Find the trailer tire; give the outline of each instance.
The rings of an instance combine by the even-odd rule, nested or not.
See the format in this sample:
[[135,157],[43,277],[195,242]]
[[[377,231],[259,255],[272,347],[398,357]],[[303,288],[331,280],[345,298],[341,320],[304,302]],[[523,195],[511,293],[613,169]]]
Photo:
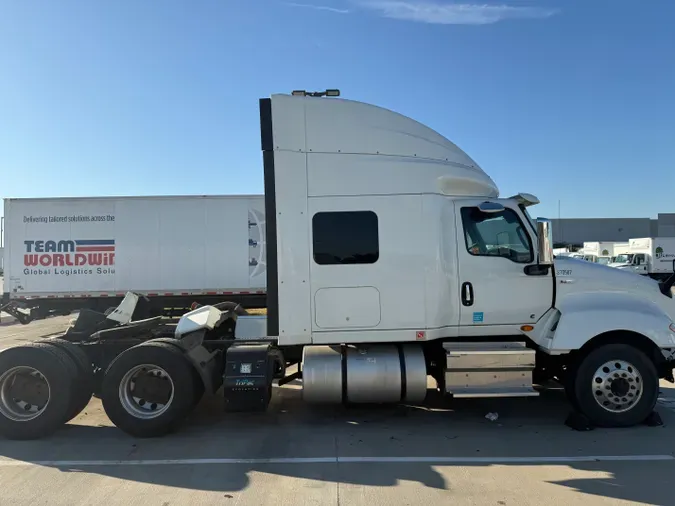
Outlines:
[[[189,413],[194,405],[195,385],[194,368],[181,350],[170,344],[150,342],[131,347],[118,356],[110,365],[103,379],[102,392],[103,406],[109,418],[118,428],[135,437],[157,437],[171,432]],[[161,402],[157,402],[157,398],[147,400],[133,395],[133,385],[143,376],[155,377],[168,382]]]
[[641,350],[626,344],[607,344],[592,351],[582,359],[578,364],[574,380],[574,390],[579,409],[594,425],[602,427],[629,427],[643,422],[653,410],[658,397],[658,374],[652,361]]
[[91,400],[94,389],[94,384],[93,365],[85,352],[78,346],[66,340],[57,338],[49,338],[44,341],[44,343],[54,346],[66,353],[74,363],[77,369],[75,385],[72,397],[72,406],[66,422],[71,420],[81,413]]
[[[0,353],[0,434],[8,439],[27,440],[45,437],[56,431],[66,420],[72,405],[75,366],[67,354],[58,348],[34,343],[6,349]],[[15,398],[11,390],[18,374],[28,374],[43,379],[44,386],[38,385],[36,389],[38,394],[46,388],[47,401],[43,407],[33,414],[26,413],[32,409],[32,405],[23,400]]]

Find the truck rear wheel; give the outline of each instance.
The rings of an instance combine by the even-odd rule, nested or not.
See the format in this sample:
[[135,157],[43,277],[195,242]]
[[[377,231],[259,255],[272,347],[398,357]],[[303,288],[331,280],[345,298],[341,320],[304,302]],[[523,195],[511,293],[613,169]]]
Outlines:
[[[205,392],[205,388],[204,383],[197,369],[193,365],[192,369],[194,378],[194,397],[193,402],[194,406],[198,405],[202,398]],[[142,343],[142,345],[149,346],[157,346],[163,344],[167,344],[172,346],[183,353],[184,352],[180,345],[180,340],[173,338],[158,338]]]
[[192,365],[179,349],[169,344],[148,342],[131,348],[122,353],[111,363],[103,379],[102,392],[103,407],[111,421],[119,428],[133,436],[140,437],[154,437],[163,435],[173,430],[189,413],[194,406],[195,386],[195,377]]
[[57,338],[49,338],[42,342],[56,347],[66,353],[76,366],[76,376],[74,389],[71,402],[71,408],[67,417],[66,422],[70,421],[83,411],[91,399],[94,388],[94,384],[93,365],[85,352],[78,346],[66,340]]
[[628,427],[643,422],[652,411],[656,403],[658,395],[658,376],[654,364],[641,350],[625,344],[607,344],[592,351],[578,363],[574,383],[575,400],[580,411],[588,417],[595,425],[605,427]]
[[51,346],[32,344],[7,349],[0,353],[0,434],[9,439],[35,439],[48,436],[65,423],[72,407],[72,394],[74,386],[74,365],[69,357],[63,351]]

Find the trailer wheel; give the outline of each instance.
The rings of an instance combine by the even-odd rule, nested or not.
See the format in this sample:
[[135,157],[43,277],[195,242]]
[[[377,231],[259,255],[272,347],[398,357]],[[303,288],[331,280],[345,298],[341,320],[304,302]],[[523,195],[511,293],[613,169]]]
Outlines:
[[193,407],[195,390],[193,367],[180,350],[170,344],[149,342],[131,348],[122,353],[111,363],[103,379],[102,392],[103,406],[108,416],[115,425],[132,436],[141,437],[154,437],[163,435],[173,430],[187,415]]
[[64,423],[71,409],[74,384],[74,365],[68,355],[57,348],[45,345],[29,344],[6,349],[0,355],[0,434],[9,439],[36,439],[50,435]]
[[94,388],[93,364],[85,352],[78,346],[66,340],[57,338],[49,338],[44,341],[44,343],[54,346],[64,351],[74,363],[77,368],[75,386],[72,398],[72,405],[66,423],[76,417],[88,404],[91,399]]
[[652,411],[656,403],[658,395],[658,375],[653,363],[641,350],[625,344],[608,344],[591,351],[578,365],[574,382],[575,397],[579,408],[595,425],[605,427],[628,427],[643,422]]

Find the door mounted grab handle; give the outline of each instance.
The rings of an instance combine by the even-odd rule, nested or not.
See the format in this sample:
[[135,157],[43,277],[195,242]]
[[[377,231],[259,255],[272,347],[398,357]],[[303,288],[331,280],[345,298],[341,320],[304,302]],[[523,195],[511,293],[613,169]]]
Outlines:
[[473,305],[474,300],[473,285],[469,282],[464,282],[462,285],[461,294],[462,304],[465,306],[469,306]]

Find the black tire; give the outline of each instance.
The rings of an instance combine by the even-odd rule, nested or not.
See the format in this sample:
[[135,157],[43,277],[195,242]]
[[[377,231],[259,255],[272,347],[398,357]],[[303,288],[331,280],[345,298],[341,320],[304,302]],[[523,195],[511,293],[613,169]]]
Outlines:
[[[658,375],[654,364],[643,352],[636,348],[625,344],[607,344],[592,351],[580,361],[577,367],[574,382],[574,390],[579,409],[594,425],[602,427],[627,427],[642,423],[653,410],[658,397]],[[641,392],[639,399],[627,411],[617,412],[606,409],[596,400],[596,395],[604,391],[593,387],[594,377],[599,368],[607,362],[626,362],[632,366],[629,378],[633,376],[633,368],[638,372],[641,378],[629,384],[638,388],[632,392]]]
[[[194,379],[194,396],[193,405],[195,406],[199,404],[205,392],[205,387],[202,378],[197,370],[194,366],[192,367]],[[155,345],[159,343],[167,344],[174,347],[184,355],[184,350],[181,348],[179,340],[174,338],[157,338],[141,344],[142,345]],[[186,360],[190,361],[186,356]]]
[[204,383],[198,371],[194,367],[192,368],[194,379],[193,404],[193,406],[197,406],[200,402],[204,395],[205,391]]
[[[27,346],[38,348],[46,348],[57,357],[58,360],[64,365],[68,372],[69,379],[71,380],[71,385],[69,391],[71,405],[73,403],[72,398],[77,389],[78,367],[75,362],[68,353],[61,349],[50,345],[43,340],[39,340],[31,343],[27,343]],[[63,424],[70,420],[64,419]],[[67,412],[66,417],[67,419],[68,414]]]
[[[103,406],[109,418],[118,428],[135,437],[157,437],[171,432],[180,424],[193,408],[195,388],[193,367],[181,351],[171,344],[150,341],[126,350],[111,363],[103,379],[102,392]],[[120,394],[120,388],[125,375],[134,368],[146,364],[161,368],[166,372],[173,385],[173,396],[163,412],[151,418],[143,418],[133,414],[123,405]]]
[[575,388],[576,388],[576,379],[577,369],[576,364],[568,364],[564,373],[561,382],[564,388],[565,393],[569,401],[573,408],[577,411],[581,411]]
[[94,388],[94,384],[93,365],[85,352],[78,346],[68,341],[57,338],[49,338],[42,342],[56,347],[66,353],[74,363],[77,369],[75,386],[72,397],[71,408],[67,417],[66,423],[74,418],[81,413],[88,404],[91,399]]
[[[9,439],[25,440],[42,438],[51,434],[64,424],[71,408],[74,383],[75,366],[66,353],[52,346],[34,343],[15,347],[4,350],[0,355],[0,378],[14,367],[25,366],[36,370],[43,376],[48,385],[48,402],[36,417],[29,420],[17,420],[5,403],[14,401],[3,394],[4,380],[0,380],[0,434]],[[17,407],[13,405],[12,410]]]

